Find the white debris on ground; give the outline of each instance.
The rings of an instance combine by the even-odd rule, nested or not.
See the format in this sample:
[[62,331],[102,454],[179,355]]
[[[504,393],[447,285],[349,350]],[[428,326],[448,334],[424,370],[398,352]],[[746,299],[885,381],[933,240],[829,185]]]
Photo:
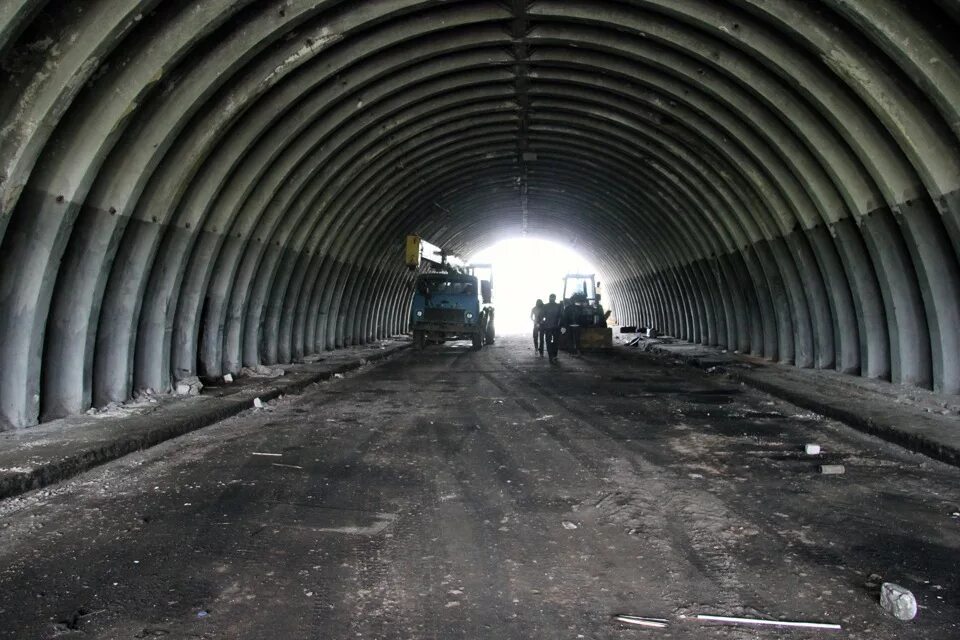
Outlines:
[[157,403],[158,401],[157,397],[159,394],[154,390],[150,388],[143,389],[134,390],[133,397],[133,401],[144,403]]
[[159,407],[159,399],[150,389],[137,393],[134,399],[126,402],[111,402],[102,407],[92,407],[85,412],[86,415],[98,418],[123,417],[133,415],[139,415],[153,411]]
[[240,370],[240,375],[244,377],[263,378],[276,378],[285,375],[285,371],[282,367],[276,366],[273,367],[260,364],[253,367],[245,367]]
[[199,395],[203,387],[203,385],[198,376],[192,376],[177,381],[175,388],[176,395],[185,396],[192,396]]
[[160,392],[150,388],[136,390],[133,394],[133,398],[125,402],[119,402],[115,401],[101,407],[93,407],[87,410],[84,414],[97,418],[123,417],[133,415],[141,415],[158,409],[165,398],[199,396],[204,385],[196,375],[178,380],[170,391]]
[[906,621],[911,620],[916,617],[918,608],[916,598],[910,591],[903,587],[893,583],[886,582],[881,585],[880,603],[884,610],[891,614],[898,619]]

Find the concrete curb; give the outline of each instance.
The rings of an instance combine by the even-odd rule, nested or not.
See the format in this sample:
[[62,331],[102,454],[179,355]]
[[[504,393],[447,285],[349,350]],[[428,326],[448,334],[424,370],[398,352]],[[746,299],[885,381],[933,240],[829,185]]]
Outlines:
[[[172,405],[164,411],[165,415],[152,414],[124,417],[124,431],[119,436],[84,447],[58,458],[45,461],[25,472],[8,471],[0,475],[0,500],[63,481],[90,469],[134,452],[139,451],[213,424],[252,408],[255,397],[265,402],[283,395],[300,393],[310,385],[359,368],[365,364],[383,360],[410,347],[410,343],[402,343],[348,362],[341,363],[322,371],[304,374],[292,379],[275,379],[269,388],[242,390],[232,395],[211,399],[202,406]],[[162,426],[156,426],[159,417],[166,419]]]
[[818,394],[818,390],[779,384],[763,374],[763,365],[753,371],[730,368],[730,365],[747,364],[757,367],[757,363],[737,356],[726,354],[720,357],[700,354],[686,355],[668,347],[653,346],[648,352],[674,358],[689,366],[704,369],[716,366],[724,370],[731,379],[826,417],[843,423],[852,428],[872,435],[915,452],[954,466],[960,466],[960,436],[945,432],[943,427],[918,411],[911,412],[903,407],[880,407],[861,399],[851,399],[843,396],[827,397]]
[[921,430],[908,430],[877,419],[856,405],[851,408],[825,401],[799,391],[753,376],[746,372],[727,372],[735,380],[806,409],[843,423],[856,429],[951,465],[960,467],[960,444],[947,443],[936,439]]

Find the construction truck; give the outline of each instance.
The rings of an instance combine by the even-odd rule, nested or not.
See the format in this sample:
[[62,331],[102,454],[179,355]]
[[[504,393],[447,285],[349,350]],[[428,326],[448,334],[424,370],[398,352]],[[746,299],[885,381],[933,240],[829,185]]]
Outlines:
[[[586,350],[612,348],[612,330],[606,325],[610,312],[603,309],[599,291],[600,283],[596,282],[596,274],[569,274],[564,277],[563,299],[562,303],[563,309],[562,316],[570,324],[576,324],[579,330],[580,348]],[[574,349],[571,330],[561,333],[560,348],[567,350]]]
[[[406,263],[410,269],[425,268],[416,278],[411,306],[410,329],[413,335],[415,348],[422,351],[428,343],[442,343],[449,340],[470,340],[474,350],[480,350],[484,344],[491,344],[495,341],[494,312],[492,301],[492,268],[488,265],[470,265],[417,236],[407,236]],[[487,280],[479,277],[488,273]]]

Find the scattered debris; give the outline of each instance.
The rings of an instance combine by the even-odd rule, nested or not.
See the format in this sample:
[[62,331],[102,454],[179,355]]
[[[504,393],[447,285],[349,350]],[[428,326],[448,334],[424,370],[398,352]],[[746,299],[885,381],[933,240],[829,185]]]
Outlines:
[[333,376],[333,378],[337,379],[341,379],[345,377],[344,376],[342,373],[334,373]]
[[826,475],[841,475],[845,473],[845,469],[844,465],[834,464],[829,464],[825,465],[820,465],[820,470],[821,474]]
[[100,407],[92,407],[84,412],[88,415],[98,418],[110,418],[134,415],[142,415],[153,411],[159,408],[159,400],[157,392],[149,387],[134,391],[133,398],[125,402],[114,401]]
[[31,473],[35,470],[31,467],[13,466],[15,467],[10,467],[0,468],[0,473],[15,473],[20,474],[27,473]]
[[614,619],[623,623],[641,626],[657,628],[665,628],[669,625],[669,621],[666,619],[641,616],[625,615],[615,615]]
[[133,392],[133,399],[138,402],[158,403],[156,390],[149,388],[138,389]]
[[283,454],[279,453],[256,452],[252,452],[252,454],[250,455],[257,456],[282,457]]
[[551,414],[547,414],[540,417],[534,419],[535,423],[537,421],[543,421],[552,419],[555,416]]
[[177,381],[175,389],[176,394],[182,396],[192,396],[199,395],[203,387],[203,385],[198,376],[192,376]]
[[910,591],[903,587],[893,583],[886,582],[881,585],[880,599],[880,603],[883,609],[898,619],[906,621],[911,620],[917,616],[917,602],[915,597]]
[[830,623],[806,622],[774,620],[720,616],[713,615],[697,614],[696,619],[704,621],[721,622],[733,624],[747,624],[771,626],[799,627],[838,630],[842,629],[841,625]]
[[562,524],[563,528],[567,530],[574,530],[578,528],[578,526],[574,523],[570,521],[563,521]]
[[226,383],[232,383],[234,380],[232,374],[228,373],[223,376],[223,381]]
[[272,463],[271,462],[272,466],[286,468],[298,469],[302,470],[303,468],[302,466],[279,463]]
[[300,359],[300,363],[311,364],[316,363],[325,360],[325,356],[318,354],[312,354],[304,357]]
[[257,409],[263,409],[264,405],[262,401],[259,397],[255,397],[253,400],[253,407]]
[[245,377],[264,378],[274,378],[283,376],[285,374],[285,370],[281,367],[271,367],[260,364],[258,364],[254,367],[245,367],[241,369],[240,374]]
[[808,455],[817,455],[821,453],[821,446],[817,444],[805,444],[805,453]]
[[208,616],[209,612],[205,610],[199,610],[197,614],[197,618],[203,618]]

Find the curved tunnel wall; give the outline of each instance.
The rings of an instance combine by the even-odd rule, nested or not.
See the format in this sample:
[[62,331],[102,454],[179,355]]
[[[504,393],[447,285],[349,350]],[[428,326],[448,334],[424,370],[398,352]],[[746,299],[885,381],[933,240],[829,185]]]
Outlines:
[[137,389],[169,390],[173,380],[199,373],[213,375],[258,363],[288,362],[310,353],[404,332],[411,276],[401,265],[402,236],[415,231],[467,255],[502,237],[523,233],[574,243],[608,274],[608,297],[622,322],[653,325],[680,337],[783,361],[960,393],[960,68],[956,38],[960,14],[954,1],[824,0],[804,4],[787,0],[538,0],[532,1],[338,0],[93,0],[81,3],[10,0],[0,4],[0,53],[5,81],[0,99],[0,424],[17,428],[127,398]]

